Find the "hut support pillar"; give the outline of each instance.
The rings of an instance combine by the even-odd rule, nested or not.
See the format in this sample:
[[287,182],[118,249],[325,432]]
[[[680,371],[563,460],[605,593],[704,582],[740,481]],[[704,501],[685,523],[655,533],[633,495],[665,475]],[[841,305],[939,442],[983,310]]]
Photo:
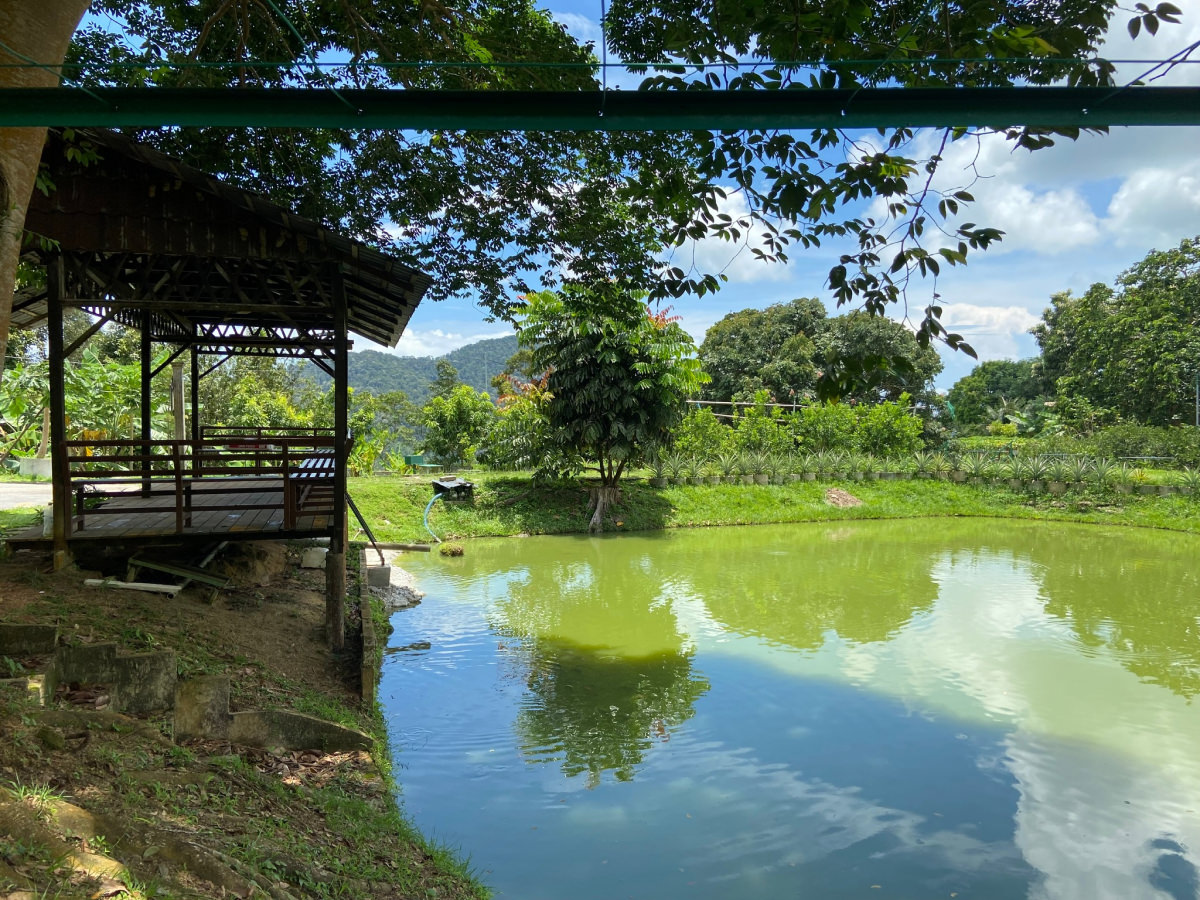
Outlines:
[[139,449],[139,455],[142,459],[142,488],[143,496],[149,496],[151,475],[149,459],[150,448],[149,443],[152,436],[152,416],[151,375],[152,369],[151,314],[149,310],[143,310],[141,315],[140,354],[140,376],[141,386],[140,409],[140,438],[142,443]]
[[340,269],[335,269],[332,280],[333,320],[335,334],[334,347],[334,432],[335,456],[333,522],[329,551],[326,558],[326,623],[330,649],[334,651],[343,650],[345,642],[346,553],[348,541],[346,495],[346,477],[348,461],[348,356],[347,297]]
[[53,551],[53,567],[56,571],[71,563],[68,541],[70,523],[69,466],[67,455],[65,425],[65,367],[63,327],[63,305],[65,286],[65,271],[62,256],[57,254],[50,259],[47,269],[48,300],[47,317],[52,471]]

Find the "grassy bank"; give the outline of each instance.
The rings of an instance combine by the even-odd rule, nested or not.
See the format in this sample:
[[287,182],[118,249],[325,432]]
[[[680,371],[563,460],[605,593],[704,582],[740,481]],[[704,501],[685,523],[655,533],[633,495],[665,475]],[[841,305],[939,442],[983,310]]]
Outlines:
[[[642,479],[625,484],[621,504],[614,509],[605,530],[628,531],[744,524],[769,524],[834,520],[955,516],[1003,517],[1138,526],[1200,533],[1200,497],[1179,495],[1165,496],[1128,495],[1101,488],[1071,491],[1063,495],[1012,490],[1007,487],[924,479],[904,481],[793,482],[781,485],[678,485],[655,489]],[[433,504],[428,517],[433,530],[441,540],[485,536],[586,532],[590,514],[587,488],[579,483],[538,487],[522,475],[473,473],[466,476],[476,484],[473,504]],[[379,541],[431,541],[421,518],[432,492],[428,478],[404,477],[351,478],[350,491]],[[826,501],[826,491],[832,487],[848,491],[863,504],[839,509]]]
[[[323,572],[297,568],[298,547],[241,545],[227,572],[234,582],[211,602],[206,592],[185,590],[172,599],[129,591],[85,588],[80,570],[46,573],[44,561],[14,557],[0,562],[0,623],[57,623],[62,644],[116,643],[125,651],[174,650],[182,677],[218,675],[230,678],[232,709],[287,709],[329,719],[366,732],[376,740],[373,753],[261,750],[214,740],[171,741],[171,717],[131,718],[113,712],[107,685],[70,685],[49,708],[34,704],[19,682],[0,683],[0,896],[137,898],[267,896],[279,899],[318,897],[394,898],[431,897],[470,900],[487,895],[452,855],[422,838],[394,802],[382,719],[377,708],[364,709],[356,697],[356,659],[331,655],[323,644]],[[0,657],[0,679],[42,671],[48,659]]]

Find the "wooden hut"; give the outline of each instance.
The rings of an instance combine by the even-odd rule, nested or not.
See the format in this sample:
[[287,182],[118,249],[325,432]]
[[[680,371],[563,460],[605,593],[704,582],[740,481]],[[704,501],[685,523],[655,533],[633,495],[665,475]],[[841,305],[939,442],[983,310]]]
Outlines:
[[[14,329],[46,322],[49,338],[54,560],[61,567],[81,541],[190,542],[327,536],[331,618],[339,615],[345,591],[346,467],[351,438],[347,425],[347,367],[351,333],[394,347],[430,282],[428,276],[387,255],[112,132],[78,130],[68,137],[51,130],[43,156],[43,170],[53,187],[48,194],[35,193],[26,221],[30,248],[47,266],[46,287],[16,296],[12,317]],[[310,360],[332,377],[336,390],[333,429],[234,431],[223,427],[220,410],[200,410],[199,382],[221,362],[239,354]],[[67,440],[63,373],[67,358],[109,321],[136,328],[141,334],[141,428],[137,438]],[[151,379],[172,362],[177,372],[190,361],[190,421],[171,440],[155,439],[151,433]],[[64,344],[63,310],[81,308],[96,319],[92,328],[69,345]],[[151,349],[156,344],[172,347],[170,358],[154,367]]]

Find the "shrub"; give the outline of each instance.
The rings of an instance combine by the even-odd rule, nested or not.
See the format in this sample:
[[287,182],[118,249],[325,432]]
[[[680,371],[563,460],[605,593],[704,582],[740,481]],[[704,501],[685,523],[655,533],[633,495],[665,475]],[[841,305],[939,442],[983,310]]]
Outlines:
[[1200,464],[1200,430],[1192,426],[1161,427],[1123,424],[1100,429],[1086,442],[1094,455],[1129,458],[1144,457],[1171,457],[1179,465],[1183,466]]
[[561,447],[549,438],[550,427],[545,414],[546,392],[540,382],[527,385],[520,393],[503,396],[495,417],[488,431],[485,443],[485,459],[490,468],[504,470],[536,470],[545,477],[560,477],[578,470],[578,460],[565,454]]
[[845,450],[853,448],[857,418],[853,408],[844,404],[825,403],[806,406],[791,418],[791,428],[793,436],[803,451],[812,452],[838,449]]
[[732,429],[721,422],[709,407],[691,409],[674,431],[674,443],[677,450],[685,455],[694,456],[707,460],[712,459],[732,448],[734,441],[734,433]]
[[481,444],[495,416],[495,408],[489,396],[466,385],[457,385],[448,397],[433,397],[422,410],[422,418],[427,430],[423,450],[443,464],[456,465],[473,459],[476,448]]
[[856,425],[855,444],[864,453],[880,457],[892,457],[910,455],[922,445],[923,424],[920,419],[908,412],[909,395],[903,393],[897,402],[888,401],[860,409]]
[[760,392],[755,398],[755,405],[744,409],[735,419],[734,446],[740,452],[765,455],[790,453],[795,446],[791,436],[780,424],[779,420],[766,406],[766,392]]

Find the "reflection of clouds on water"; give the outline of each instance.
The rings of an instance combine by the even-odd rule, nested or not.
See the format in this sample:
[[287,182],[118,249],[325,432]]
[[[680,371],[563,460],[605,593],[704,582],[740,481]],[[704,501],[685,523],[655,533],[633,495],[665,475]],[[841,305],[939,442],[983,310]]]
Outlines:
[[708,752],[704,758],[709,771],[702,783],[688,782],[678,786],[684,808],[714,811],[730,824],[717,836],[710,835],[702,848],[696,848],[689,865],[718,863],[730,878],[743,879],[742,866],[759,869],[809,864],[855,846],[870,845],[874,855],[911,854],[920,857],[922,867],[945,867],[959,872],[1018,873],[1024,868],[1019,855],[1008,840],[985,841],[962,831],[942,827],[937,819],[880,804],[865,795],[856,787],[834,785],[818,778],[807,778],[788,765],[762,763],[747,748]]
[[[1198,897],[1195,848],[1200,847],[1200,779],[1195,750],[1200,728],[1195,711],[1184,699],[1140,681],[1111,658],[1082,654],[1068,622],[1046,615],[1041,584],[1031,566],[1013,565],[1013,558],[949,556],[938,564],[936,577],[942,587],[937,607],[920,634],[905,632],[876,657],[881,679],[903,678],[902,694],[937,704],[956,692],[975,701],[987,717],[1013,723],[1001,765],[1016,779],[1015,842],[1027,862],[1043,874],[1029,894],[1031,900],[1159,900]],[[866,670],[855,656],[872,648],[844,650],[850,672]],[[984,770],[997,766],[997,759],[979,760]]]
[[1196,847],[1200,847],[1200,812],[1194,803],[1200,792],[1194,770],[1188,775],[1173,767],[1152,768],[1085,749],[1068,755],[1046,746],[1027,733],[1017,732],[1008,739],[1008,769],[1017,777],[1020,794],[1016,816],[1016,843],[1028,862],[1044,874],[1030,900],[1176,900],[1196,898]]

